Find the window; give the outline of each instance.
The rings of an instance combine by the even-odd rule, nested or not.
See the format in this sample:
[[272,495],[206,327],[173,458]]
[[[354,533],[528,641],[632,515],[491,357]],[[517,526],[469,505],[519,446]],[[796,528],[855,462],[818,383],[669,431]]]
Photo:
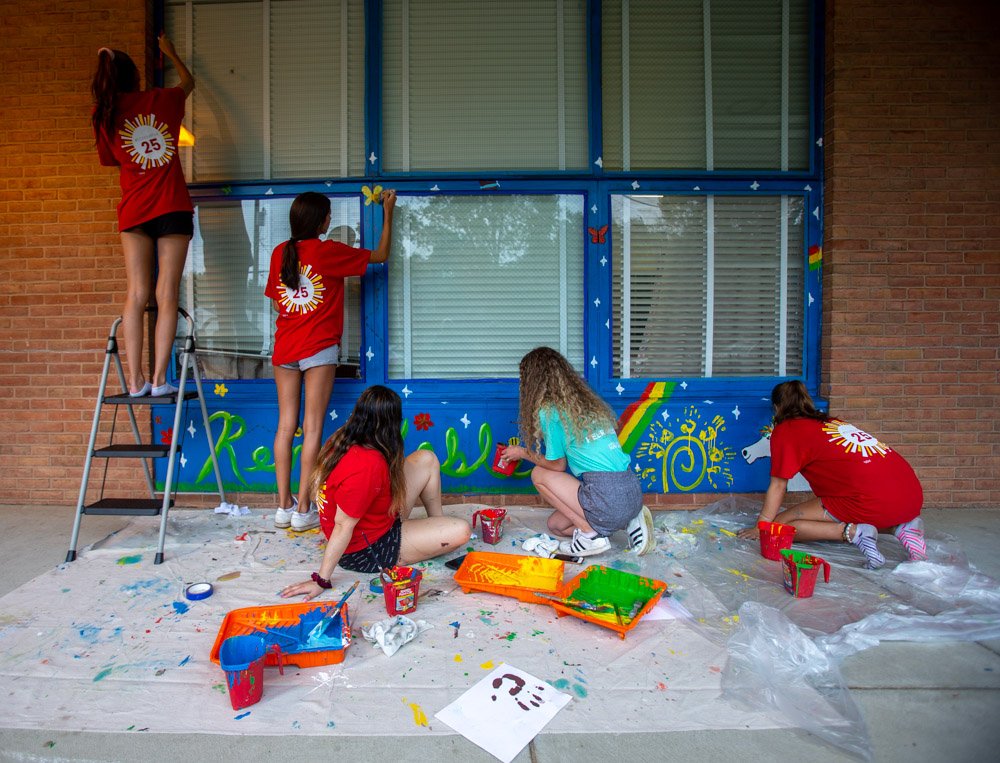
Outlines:
[[[204,374],[209,378],[240,379],[270,377],[274,321],[275,314],[270,301],[264,295],[272,251],[290,236],[289,221],[290,197],[262,200],[199,201],[196,208],[195,231],[190,247],[181,288],[181,302],[195,316],[200,358],[205,365]],[[345,313],[341,357],[342,365],[358,367],[361,336],[360,278],[350,278],[345,281]],[[332,198],[330,237],[355,247],[359,239],[360,201],[355,198]]]
[[508,0],[499,4],[456,0],[429,3],[410,0],[386,0],[384,9],[383,74],[383,166],[387,171],[550,170],[580,169],[587,167],[586,8],[585,0]]
[[775,376],[800,375],[803,367],[804,211],[801,196],[662,196],[616,195],[612,197],[612,261],[613,356],[616,374],[622,378],[651,377]]
[[[536,346],[547,345],[561,351],[578,369],[583,370],[583,196],[522,195],[481,197],[440,195],[400,198],[389,267],[389,378],[517,377],[520,358]],[[510,318],[520,326],[516,331],[502,325]]]
[[[185,155],[185,172],[189,182],[226,182],[242,180],[359,176],[364,173],[364,17],[362,0],[193,0],[166,3],[165,27],[198,82],[187,107],[186,126],[195,136],[196,150]],[[167,67],[167,86],[177,82],[173,67]]]
[[602,3],[602,70],[604,168],[616,171],[651,170],[807,170],[809,166],[809,2],[805,0],[673,0],[668,5],[658,0],[610,0]]

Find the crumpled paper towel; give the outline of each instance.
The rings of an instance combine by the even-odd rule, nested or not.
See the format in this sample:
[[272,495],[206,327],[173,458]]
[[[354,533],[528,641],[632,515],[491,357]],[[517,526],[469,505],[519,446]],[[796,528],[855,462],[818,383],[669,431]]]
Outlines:
[[246,506],[241,507],[231,503],[223,502],[213,510],[215,514],[227,514],[234,517],[245,516],[251,514],[250,509]]
[[421,633],[434,627],[425,621],[415,621],[403,615],[397,615],[391,618],[377,622],[362,628],[362,634],[365,639],[374,646],[380,647],[387,656],[391,656],[405,644],[413,640]]
[[550,537],[545,533],[530,537],[522,543],[522,548],[529,552],[533,552],[540,557],[550,558],[552,554],[558,552],[559,548],[559,541]]

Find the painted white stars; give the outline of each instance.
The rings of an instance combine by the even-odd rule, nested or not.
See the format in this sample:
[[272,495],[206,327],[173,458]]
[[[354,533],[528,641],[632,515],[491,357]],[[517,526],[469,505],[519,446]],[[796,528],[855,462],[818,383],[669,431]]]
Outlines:
[[467,413],[464,413],[462,418],[460,420],[461,424],[462,422],[464,426],[467,429],[471,422],[472,421],[468,418]]
[[605,323],[605,327],[610,330],[610,319],[607,319]]
[[599,296],[598,298],[595,298],[594,303],[595,307],[599,307],[601,303]]
[[596,356],[594,356],[590,362],[591,366],[595,369],[598,365],[598,362],[596,358]]
[[740,416],[740,410],[738,404],[737,404],[731,412],[735,419],[738,420]]
[[374,358],[374,354],[370,346],[369,346],[365,354],[366,357],[369,362]]
[[816,141],[816,145],[821,148],[823,147],[823,138],[822,136]]
[[436,184],[429,189],[432,191],[436,191],[434,192],[440,191],[440,187]]
[[709,399],[705,399],[707,400],[703,400],[703,403],[707,405],[711,405],[714,404],[714,401]]
[[819,220],[820,216],[820,210],[818,204],[814,209],[812,213],[814,217],[818,220]]
[[599,156],[594,162],[594,164],[600,168],[603,168],[603,158]]
[[268,188],[264,195],[269,196],[274,194],[273,188]]
[[669,411],[665,408],[661,414],[661,418],[662,418],[665,423],[670,417]]
[[327,187],[331,187],[333,185],[333,181],[329,180],[328,180],[324,182]]
[[401,391],[405,398],[408,398],[412,394],[412,390],[408,389],[408,385],[404,385],[404,386]]
[[813,295],[810,293],[808,293],[808,305],[811,306],[814,302],[815,301]]
[[686,390],[688,385],[686,381],[682,381],[680,385],[682,389]]
[[187,460],[184,454],[182,453],[179,460],[181,467],[183,468],[186,466]]
[[591,208],[592,213],[595,214],[598,212],[598,208],[596,204],[593,204]]
[[750,185],[751,189],[755,191],[759,189],[760,185],[756,180]]
[[338,417],[338,415],[335,409],[331,411],[329,415],[331,419],[331,421],[335,421]]
[[377,159],[377,156],[373,153],[375,152],[371,152],[370,156],[368,158],[370,164],[374,165]]
[[608,261],[606,257],[602,255],[602,257],[599,261],[603,268],[604,267],[605,267]]
[[812,191],[811,185],[807,184],[803,187],[805,191],[810,192]]
[[193,421],[189,421],[189,426],[187,429],[191,437],[194,437],[197,431]]
[[619,382],[615,388],[619,396],[622,394],[625,389],[620,382]]
[[694,186],[693,189],[695,191],[699,191],[701,190],[700,186]]
[[640,187],[640,183],[636,180],[634,180],[631,185],[631,186],[633,190],[638,190]]

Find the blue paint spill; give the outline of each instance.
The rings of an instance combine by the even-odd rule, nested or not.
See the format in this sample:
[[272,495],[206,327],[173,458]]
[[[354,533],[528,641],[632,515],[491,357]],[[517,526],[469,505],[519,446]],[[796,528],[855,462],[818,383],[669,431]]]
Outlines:
[[188,663],[191,658],[190,654],[189,656],[185,657],[179,664],[178,666],[183,666]]
[[252,711],[248,711],[246,712],[238,715],[233,718],[236,720],[240,720],[250,715]]
[[327,722],[327,728],[335,728],[335,722],[331,720]]
[[176,614],[183,614],[189,611],[189,605],[184,602],[175,600],[171,603]]
[[79,634],[81,639],[92,644],[97,644],[97,637],[99,634],[101,629],[95,626],[86,626],[79,629]]

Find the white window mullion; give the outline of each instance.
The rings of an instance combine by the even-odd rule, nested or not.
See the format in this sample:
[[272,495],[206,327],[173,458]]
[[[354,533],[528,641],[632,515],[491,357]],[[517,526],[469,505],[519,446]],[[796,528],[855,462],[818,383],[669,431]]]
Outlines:
[[[183,61],[193,63],[194,59],[193,50],[194,22],[193,15],[193,3],[189,0],[184,7],[185,23],[184,56]],[[184,174],[189,180],[193,179],[193,162],[194,152],[193,148],[182,153]],[[183,125],[193,134],[193,102],[185,110]],[[194,305],[193,299],[187,303],[190,307]]]
[[631,218],[630,211],[631,199],[627,195],[622,197],[622,304],[621,327],[621,378],[631,378],[631,232],[630,228]]
[[341,176],[346,177],[349,171],[348,164],[349,112],[348,107],[348,52],[350,48],[348,29],[349,20],[348,11],[348,0],[341,0],[340,49],[340,110],[341,114],[340,139],[340,154]]
[[568,353],[568,291],[569,287],[567,249],[567,217],[566,200],[564,196],[559,196],[559,335],[560,353],[567,357]]
[[629,47],[630,43],[629,36],[629,0],[622,0],[622,58],[621,62],[622,70],[622,139],[623,171],[630,171],[630,115],[629,70]]
[[566,135],[565,68],[564,14],[563,0],[557,0],[556,4],[557,58],[557,97],[558,165],[560,170],[566,170]]
[[706,169],[710,171],[714,169],[714,133],[713,110],[712,65],[711,20],[711,0],[703,0],[703,45],[704,67],[705,111],[706,165]]
[[400,147],[402,151],[402,171],[410,171],[410,76],[409,65],[410,59],[409,0],[402,0],[401,7],[401,28],[402,26],[400,51],[401,61],[401,125]]
[[715,261],[715,237],[714,196],[708,196],[706,200],[706,313],[704,377],[711,377],[713,373],[714,331]]
[[271,18],[270,0],[262,0],[262,38],[264,42],[262,46],[262,136],[263,158],[263,178],[271,178],[271,156],[272,152],[271,137],[270,58],[271,52],[272,36],[270,32]]
[[779,309],[778,313],[779,325],[778,376],[785,376],[787,367],[788,323],[787,317],[788,305],[788,247],[789,239],[788,220],[789,198],[782,194],[780,208],[780,245],[778,282],[779,296]]
[[411,295],[412,285],[411,274],[410,249],[406,243],[412,241],[411,216],[404,214],[403,218],[404,224],[404,239],[402,263],[403,268],[402,279],[402,297],[403,301],[402,310],[403,343],[404,361],[404,378],[412,378],[412,316]]
[[781,123],[780,154],[780,166],[782,171],[787,171],[789,167],[789,73],[790,38],[789,28],[790,20],[789,0],[783,0],[782,9],[781,67]]

